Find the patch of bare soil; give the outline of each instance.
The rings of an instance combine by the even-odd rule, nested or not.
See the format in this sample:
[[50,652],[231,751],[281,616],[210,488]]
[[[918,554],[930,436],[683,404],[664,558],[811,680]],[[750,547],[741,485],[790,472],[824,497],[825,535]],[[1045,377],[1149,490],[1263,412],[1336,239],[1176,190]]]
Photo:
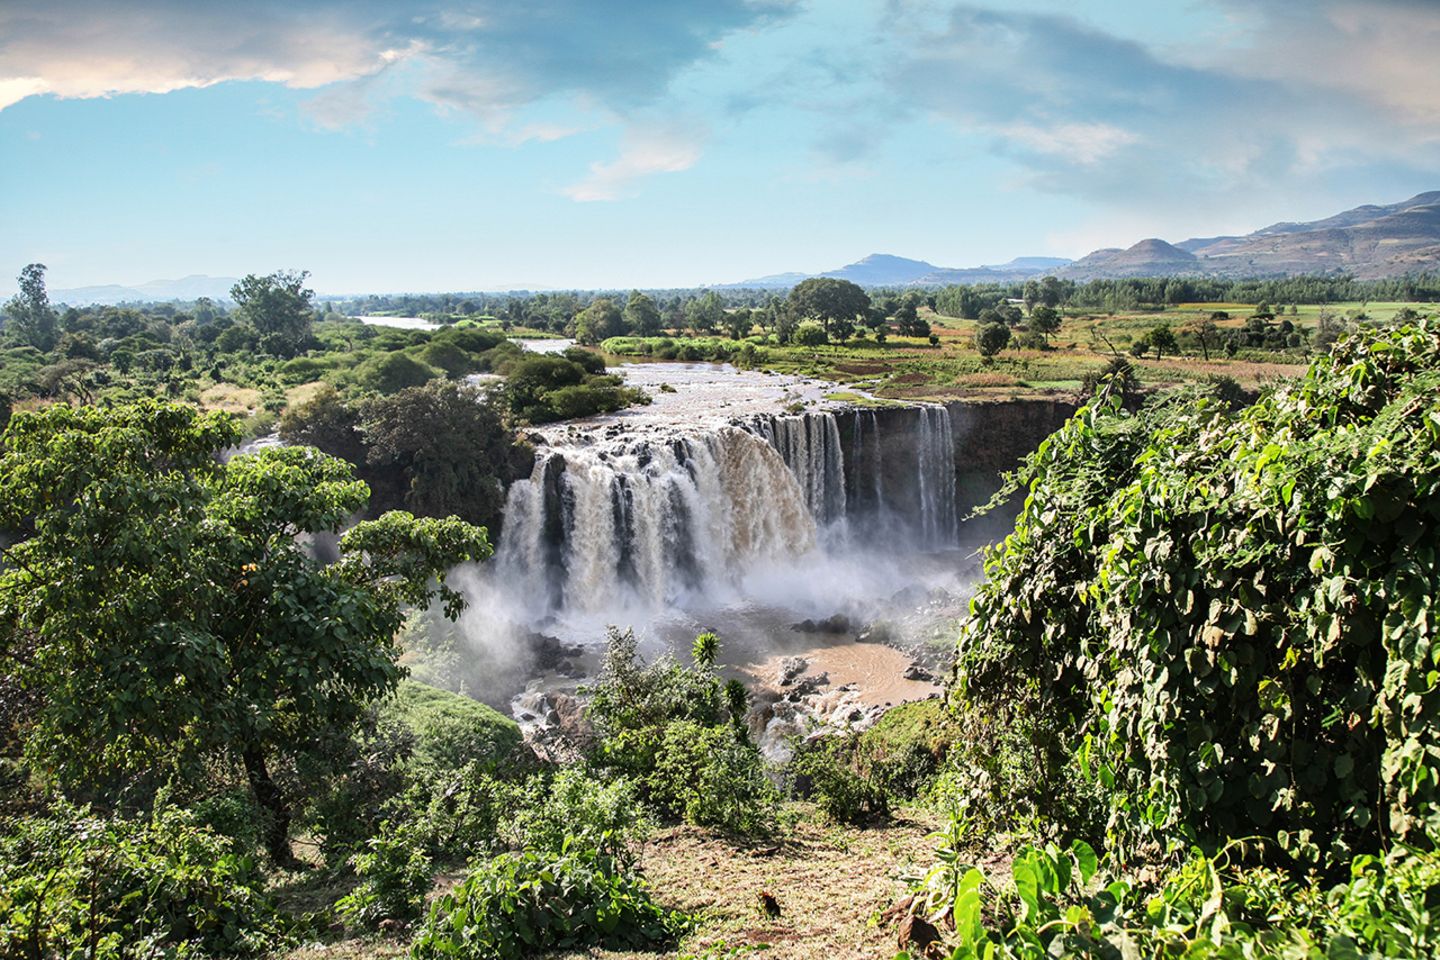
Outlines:
[[[797,682],[813,677],[826,677],[825,686],[837,687],[854,685],[858,700],[870,706],[891,706],[916,700],[924,700],[942,691],[934,681],[905,678],[912,661],[910,655],[885,644],[850,642],[837,644],[819,645],[796,653],[807,661],[802,673],[794,678]],[[794,658],[787,654],[778,654],[758,663],[739,668],[763,688],[777,694],[786,692],[776,681],[786,661]]]
[[[568,960],[591,957],[621,960],[702,955],[709,949],[722,957],[737,947],[768,945],[759,955],[769,960],[872,960],[893,957],[897,950],[895,925],[882,922],[879,916],[907,892],[899,874],[932,863],[935,842],[926,838],[939,824],[928,812],[907,810],[894,824],[866,829],[829,827],[817,822],[800,823],[785,842],[753,845],[733,842],[696,828],[678,827],[659,832],[647,845],[642,858],[643,870],[658,901],[702,916],[700,927],[673,951],[661,953],[596,951],[563,955]],[[768,917],[760,896],[769,893],[780,915]]]

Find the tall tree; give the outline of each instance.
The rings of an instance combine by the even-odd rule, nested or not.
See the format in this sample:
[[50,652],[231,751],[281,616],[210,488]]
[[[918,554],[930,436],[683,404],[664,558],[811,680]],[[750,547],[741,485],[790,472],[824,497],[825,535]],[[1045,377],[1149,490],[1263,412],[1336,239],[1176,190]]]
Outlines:
[[1061,316],[1058,310],[1041,302],[1032,309],[1028,327],[1044,336],[1047,343],[1050,336],[1059,331],[1061,324]]
[[1002,322],[988,322],[980,325],[975,334],[974,339],[977,351],[985,358],[990,358],[994,356],[1008,344],[1011,336],[1010,328]]
[[406,605],[425,606],[437,593],[452,618],[464,603],[443,581],[447,567],[491,553],[484,531],[454,519],[424,521],[396,511],[346,532],[337,564],[323,565],[306,554],[296,535],[337,530],[369,497],[346,463],[309,448],[274,448],[221,463],[218,454],[239,439],[233,417],[147,399],[115,410],[57,405],[13,417],[0,454],[0,526],[28,531],[0,557],[0,671],[41,696],[25,734],[26,758],[33,771],[119,799],[110,786],[140,777],[155,785],[196,775],[215,760],[242,767],[265,820],[267,848],[277,862],[290,863],[288,798],[270,771],[276,758],[322,755],[329,738],[348,734],[372,701],[393,688],[402,674],[394,639]]
[[1148,343],[1155,351],[1157,360],[1162,359],[1165,353],[1173,354],[1178,352],[1178,344],[1176,336],[1170,326],[1166,324],[1161,324],[1154,327],[1147,336]]
[[859,285],[843,279],[822,277],[803,280],[792,289],[787,302],[799,319],[811,319],[819,321],[830,334],[835,321],[844,319],[853,322],[856,318],[865,316],[870,307],[870,298]]
[[15,339],[46,352],[54,348],[58,338],[58,326],[56,314],[49,301],[44,278],[46,265],[32,262],[22,269],[17,279],[20,292],[5,305],[6,329]]
[[611,337],[620,336],[626,332],[624,319],[618,306],[610,298],[598,298],[575,316],[575,337],[580,343],[590,345],[598,344]]
[[726,313],[724,319],[724,327],[732,340],[738,340],[749,335],[754,326],[753,311],[747,307],[742,307]]
[[724,304],[718,294],[713,291],[708,292],[687,302],[685,312],[687,326],[692,330],[704,334],[711,334],[720,326],[725,316]]
[[313,304],[314,292],[304,286],[309,271],[282,271],[263,276],[247,275],[231,289],[231,297],[236,302],[240,317],[254,327],[260,337],[260,349],[278,356],[293,356],[302,349],[310,335],[314,313]]
[[661,314],[653,299],[640,291],[632,291],[627,299],[623,314],[625,325],[632,334],[639,336],[652,336],[659,333],[662,328]]
[[526,448],[517,448],[503,422],[496,402],[467,385],[438,380],[367,401],[361,406],[362,428],[367,446],[366,459],[370,467],[397,474],[404,508],[424,516],[451,516],[492,528],[498,525],[504,505],[505,484],[522,468],[528,469],[533,456]]

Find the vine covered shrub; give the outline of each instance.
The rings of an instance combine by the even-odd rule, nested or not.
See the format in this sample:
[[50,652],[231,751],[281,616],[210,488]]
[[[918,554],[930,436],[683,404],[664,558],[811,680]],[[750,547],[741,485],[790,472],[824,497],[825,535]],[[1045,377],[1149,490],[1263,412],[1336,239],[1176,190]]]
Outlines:
[[[1439,646],[1434,602],[1440,578],[1440,322],[1428,321],[1361,332],[1313,363],[1306,375],[1239,412],[1205,394],[1185,394],[1129,414],[1105,391],[1041,446],[1013,480],[1030,491],[1012,534],[986,558],[987,579],[960,634],[955,692],[962,723],[998,741],[1008,735],[1007,717],[1028,717],[1028,736],[1010,752],[1024,758],[1007,785],[1055,818],[1062,832],[1088,834],[1097,813],[1106,821],[1109,843],[1124,858],[1169,855],[1196,843],[1213,850],[1229,837],[1267,835],[1299,862],[1337,864],[1392,839],[1418,843],[1440,835]],[[994,793],[998,782],[962,762],[972,794]],[[977,762],[989,748],[982,735],[965,748]],[[1099,811],[1085,801],[1087,789],[1101,800]]]
[[[1358,856],[1343,879],[1329,887],[1313,876],[1298,882],[1269,867],[1235,868],[1232,848],[1210,858],[1195,852],[1152,887],[1107,875],[1089,845],[1077,841],[1065,850],[1051,844],[1020,849],[1013,860],[1009,878],[1000,879],[960,860],[941,861],[915,889],[933,922],[946,928],[946,954],[927,951],[924,956],[944,955],[953,960],[1042,960],[1055,957],[1086,958],[1144,957],[1286,960],[1431,957],[1440,947],[1440,854],[1400,846],[1383,857]],[[920,960],[904,952],[896,960]]]
[[0,830],[0,957],[84,957],[108,960],[141,956],[255,956],[272,946],[278,927],[251,861],[229,853],[230,842],[195,824],[192,815],[170,808],[158,809],[150,819],[104,819],[84,809],[59,803],[47,816],[14,820]]

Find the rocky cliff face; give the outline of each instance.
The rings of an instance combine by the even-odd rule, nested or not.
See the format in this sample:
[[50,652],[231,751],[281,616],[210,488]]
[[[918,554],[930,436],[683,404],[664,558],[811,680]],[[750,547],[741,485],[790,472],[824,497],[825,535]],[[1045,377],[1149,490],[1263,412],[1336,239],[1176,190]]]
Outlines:
[[[1075,413],[1080,404],[1069,400],[1020,399],[989,402],[957,402],[949,404],[955,446],[957,514],[964,519],[975,507],[986,504],[1000,487],[1003,474],[1017,466],[1020,461]],[[1020,503],[1012,502],[1005,508],[967,522],[962,529],[964,540],[974,543],[998,541],[1011,531]]]
[[[962,519],[974,508],[987,502],[1001,484],[1001,477],[1074,414],[1079,404],[1067,400],[1019,399],[1002,401],[954,402],[946,405],[952,438],[956,483],[955,513]],[[915,449],[925,434],[916,428],[916,408],[885,408],[870,410],[848,410],[835,413],[839,435],[845,448],[846,485],[852,499],[864,496],[863,486],[881,486],[894,503],[907,503],[920,496],[915,467],[922,458]],[[992,539],[1004,535],[1013,523],[1013,511],[1000,511],[967,525],[965,536]]]

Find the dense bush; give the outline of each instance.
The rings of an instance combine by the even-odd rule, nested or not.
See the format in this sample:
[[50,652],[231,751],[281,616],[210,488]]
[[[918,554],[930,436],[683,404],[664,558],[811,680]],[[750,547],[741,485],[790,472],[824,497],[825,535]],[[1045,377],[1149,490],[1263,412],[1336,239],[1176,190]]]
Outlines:
[[572,349],[561,355],[534,355],[522,357],[508,364],[504,369],[507,379],[502,393],[511,415],[521,421],[536,424],[618,410],[633,404],[650,402],[648,396],[636,389],[625,387],[619,377],[604,373],[603,361],[586,351]]
[[82,957],[105,960],[144,956],[248,956],[262,954],[278,937],[272,909],[261,892],[252,862],[229,853],[226,841],[196,824],[189,814],[161,807],[148,819],[103,818],[85,809],[58,804],[44,817],[20,819],[4,824],[0,837],[0,956],[19,958]]
[[386,921],[409,923],[421,915],[425,896],[433,884],[434,868],[424,846],[414,830],[386,820],[379,834],[368,841],[365,851],[353,856],[351,863],[360,881],[352,892],[336,903],[337,912],[352,924],[365,928],[374,928]]
[[406,388],[421,386],[437,376],[436,370],[403,352],[388,352],[374,355],[357,366],[354,372],[356,380],[363,388],[384,395],[394,393]]
[[888,817],[890,797],[880,779],[857,755],[858,738],[840,737],[823,737],[797,752],[790,766],[798,794],[812,799],[828,817],[837,822],[856,825],[861,825]]
[[851,824],[865,824],[888,817],[891,803],[914,800],[931,789],[958,732],[942,700],[934,699],[903,704],[885,712],[872,726],[860,732],[821,737],[798,745],[789,770],[792,788],[799,797],[812,799],[833,821]]
[[665,725],[660,737],[654,768],[644,780],[649,800],[664,813],[692,824],[713,827],[736,835],[758,836],[775,830],[780,795],[767,776],[764,760],[758,750],[734,724],[706,726],[691,720],[677,720]]
[[643,881],[622,869],[613,859],[591,845],[569,843],[562,852],[532,851],[503,855],[475,867],[455,889],[437,900],[413,945],[413,956],[422,960],[437,958],[465,958],[469,960],[509,960],[542,952],[598,946],[616,949],[657,946],[674,940],[687,924],[685,917],[656,905]]
[[[1380,846],[1383,837],[1418,843],[1440,835],[1440,691],[1435,682],[1440,656],[1433,599],[1440,584],[1440,322],[1426,321],[1354,336],[1314,363],[1304,378],[1237,412],[1207,396],[1184,395],[1130,414],[1113,399],[1086,407],[1024,464],[1016,481],[1030,491],[1013,533],[987,560],[987,578],[960,637],[957,693],[978,797],[997,807],[1014,802],[984,779],[985,765],[1022,717],[1026,724],[1011,763],[1041,813],[1058,820],[1059,830],[1087,834],[1095,813],[1108,817],[1107,840],[1122,857],[1177,855],[1196,842],[1213,852],[1229,838],[1263,834],[1299,862],[1337,865]],[[1104,801],[1098,812],[1084,801],[1086,789]]]
[[521,732],[516,723],[488,706],[473,699],[410,680],[401,680],[393,696],[379,706],[379,722],[400,724],[415,739],[410,764],[429,770],[454,771],[473,761],[492,764],[498,761],[512,759],[521,742]]
[[502,830],[513,848],[561,853],[569,843],[593,848],[627,869],[633,866],[637,846],[649,830],[650,824],[635,784],[623,777],[602,783],[580,767],[569,767],[551,775],[542,773],[531,778],[519,792],[520,802],[512,806]]
[[791,341],[800,346],[813,347],[828,343],[829,337],[825,329],[821,324],[807,321],[799,324]]
[[643,798],[665,815],[742,834],[760,834],[773,830],[779,795],[767,777],[764,761],[742,724],[748,700],[742,684],[723,684],[714,669],[719,644],[713,634],[702,634],[694,643],[695,667],[687,668],[668,656],[647,664],[638,654],[634,633],[611,630],[601,673],[591,697],[588,714],[600,737],[591,759],[599,770],[630,777],[641,785]]
[[512,787],[493,777],[500,766],[522,777],[527,768],[520,760],[520,732],[514,722],[475,700],[408,680],[401,680],[395,694],[378,705],[359,734],[348,742],[332,745],[330,769],[312,778],[317,784],[306,802],[306,826],[318,839],[327,864],[341,866],[379,834],[384,820],[423,823],[424,829],[406,836],[422,838],[429,855],[441,859],[459,858],[497,844],[498,823]]

